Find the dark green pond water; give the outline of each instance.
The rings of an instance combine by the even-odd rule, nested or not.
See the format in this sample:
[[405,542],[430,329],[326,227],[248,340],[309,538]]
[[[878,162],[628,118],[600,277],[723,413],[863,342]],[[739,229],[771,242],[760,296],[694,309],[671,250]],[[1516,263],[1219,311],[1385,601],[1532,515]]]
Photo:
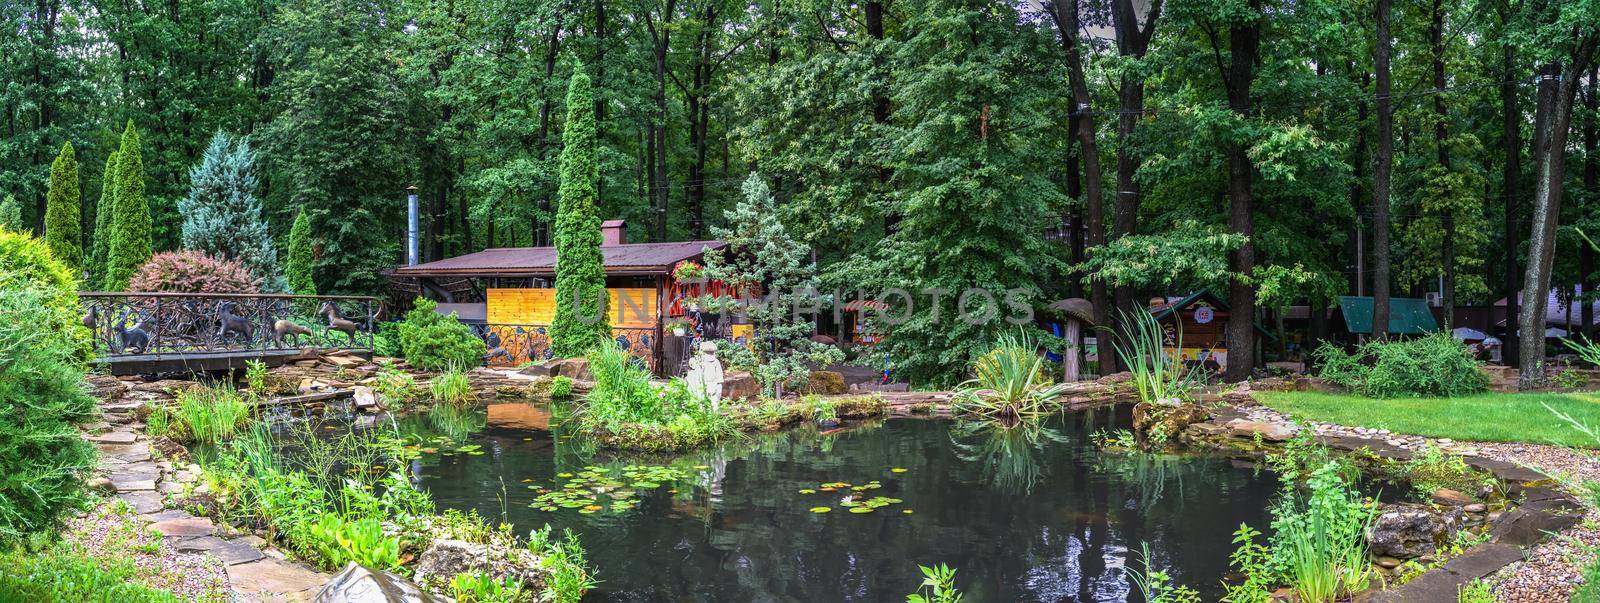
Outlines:
[[[1267,505],[1277,489],[1275,477],[1219,459],[1115,454],[1098,451],[1088,438],[1095,430],[1128,425],[1126,410],[1061,415],[1044,422],[1045,430],[1021,431],[965,426],[950,421],[895,419],[823,433],[810,428],[752,438],[682,457],[622,458],[594,453],[580,442],[549,431],[549,411],[527,404],[506,404],[466,418],[416,417],[401,420],[402,429],[450,446],[476,445],[478,454],[428,455],[412,463],[440,509],[474,509],[486,517],[508,519],[521,532],[547,524],[577,532],[601,581],[593,600],[639,601],[902,601],[922,580],[917,564],[950,564],[968,601],[1120,601],[1137,599],[1123,570],[1147,542],[1154,566],[1216,601],[1227,566],[1231,535],[1242,521],[1264,529]],[[585,472],[621,482],[631,508],[615,510],[604,495],[596,496],[602,509],[589,513],[558,506],[554,512],[531,507],[543,488],[556,488]],[[857,503],[877,497],[902,501],[859,514],[841,504],[851,487],[802,495],[834,481],[863,486],[878,485],[857,493]],[[660,487],[635,487],[640,466],[672,465],[681,479],[659,478]],[[635,478],[620,477],[633,464]]]

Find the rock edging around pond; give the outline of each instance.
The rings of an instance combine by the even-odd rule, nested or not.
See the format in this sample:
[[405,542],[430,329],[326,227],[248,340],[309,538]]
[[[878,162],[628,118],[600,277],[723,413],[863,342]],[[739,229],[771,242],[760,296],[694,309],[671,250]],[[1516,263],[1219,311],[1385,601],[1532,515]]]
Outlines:
[[[1375,530],[1392,530],[1382,543],[1384,553],[1420,553],[1424,546],[1410,548],[1403,533],[1411,528],[1425,532],[1441,529],[1454,530],[1476,525],[1483,526],[1490,539],[1471,547],[1392,590],[1369,589],[1353,599],[1365,602],[1454,601],[1461,588],[1524,558],[1524,549],[1582,522],[1584,506],[1547,475],[1519,465],[1474,454],[1460,455],[1466,465],[1491,475],[1501,484],[1507,503],[1506,510],[1490,512],[1488,507],[1461,493],[1441,490],[1432,497],[1432,509],[1427,505],[1386,505],[1377,523],[1389,523]],[[1193,448],[1215,451],[1228,456],[1256,461],[1296,436],[1302,427],[1273,412],[1251,408],[1247,388],[1242,396],[1224,393],[1223,400],[1240,406],[1223,404],[1181,426],[1174,425],[1179,441]],[[1413,459],[1413,451],[1433,441],[1415,436],[1402,436],[1379,430],[1316,428],[1311,437],[1337,452],[1370,454],[1385,460],[1403,462]],[[1380,559],[1382,567],[1398,566],[1398,560]]]

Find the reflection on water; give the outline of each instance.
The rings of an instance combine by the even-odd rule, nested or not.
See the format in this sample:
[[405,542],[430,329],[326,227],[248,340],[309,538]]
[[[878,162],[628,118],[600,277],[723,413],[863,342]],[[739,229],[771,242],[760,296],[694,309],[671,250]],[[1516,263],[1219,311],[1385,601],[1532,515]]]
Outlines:
[[[602,581],[594,599],[624,601],[899,601],[921,581],[916,564],[949,563],[970,601],[1124,601],[1131,589],[1121,569],[1143,542],[1150,542],[1153,565],[1215,600],[1230,550],[1231,533],[1242,522],[1265,526],[1265,508],[1277,485],[1272,476],[1234,467],[1221,459],[1137,456],[1097,452],[1088,439],[1093,429],[1128,425],[1125,410],[1055,416],[1036,428],[1006,428],[915,419],[894,419],[825,435],[806,429],[736,441],[717,449],[678,457],[615,457],[596,453],[580,441],[543,429],[553,421],[544,408],[497,404],[473,419],[431,413],[402,420],[402,430],[422,436],[455,435],[482,447],[483,455],[430,456],[414,461],[422,486],[432,491],[439,508],[475,509],[489,518],[504,515],[522,532],[547,523],[578,532]],[[546,513],[529,507],[538,487],[558,482],[557,474],[599,465],[618,467],[630,464],[670,464],[688,474],[687,479],[641,493],[636,509],[583,515],[570,508]],[[850,513],[838,504],[847,492],[798,493],[828,482],[867,483],[873,479],[883,485],[865,495],[899,498],[904,503],[862,514]],[[830,514],[807,511],[819,505],[836,507]]]

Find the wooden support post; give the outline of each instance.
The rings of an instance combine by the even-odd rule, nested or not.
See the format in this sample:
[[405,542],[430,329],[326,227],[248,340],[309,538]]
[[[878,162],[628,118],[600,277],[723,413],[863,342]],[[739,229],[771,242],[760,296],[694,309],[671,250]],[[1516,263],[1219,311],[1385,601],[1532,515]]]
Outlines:
[[1075,318],[1069,318],[1066,322],[1066,337],[1068,348],[1063,351],[1064,382],[1074,382],[1080,380],[1082,351],[1081,322]]

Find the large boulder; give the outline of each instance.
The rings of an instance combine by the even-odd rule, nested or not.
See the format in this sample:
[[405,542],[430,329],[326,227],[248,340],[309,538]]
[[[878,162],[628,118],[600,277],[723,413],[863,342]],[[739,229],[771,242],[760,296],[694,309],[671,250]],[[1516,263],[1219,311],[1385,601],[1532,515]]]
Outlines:
[[592,379],[587,359],[583,357],[576,357],[572,358],[557,358],[523,368],[519,372],[524,375],[549,377],[566,376],[572,379],[588,381]]
[[1384,509],[1373,521],[1367,532],[1370,553],[1375,556],[1393,557],[1399,559],[1411,559],[1434,553],[1438,546],[1447,541],[1460,526],[1459,511],[1438,513],[1416,506],[1397,506]]
[[432,596],[414,583],[395,574],[368,569],[351,561],[342,571],[327,582],[312,599],[313,603],[442,603],[443,599]]
[[498,582],[508,577],[521,581],[524,589],[530,589],[536,592],[542,588],[544,574],[537,566],[537,560],[532,552],[522,549],[489,544],[482,544],[450,539],[440,539],[433,542],[421,556],[414,575],[417,582],[432,588],[441,588],[458,574],[485,572]]
[[843,375],[835,371],[810,371],[806,388],[806,393],[822,395],[834,395],[843,394],[848,391]]
[[729,400],[754,399],[760,396],[762,389],[758,380],[751,373],[744,371],[726,371],[724,375],[722,397]]
[[1133,417],[1135,430],[1141,433],[1160,433],[1171,438],[1182,432],[1192,424],[1207,421],[1210,417],[1209,411],[1199,404],[1179,402],[1175,403],[1158,402],[1135,404]]
[[1289,440],[1297,433],[1299,428],[1294,425],[1282,423],[1251,421],[1243,419],[1233,419],[1226,424],[1232,434],[1237,437],[1248,438],[1252,439],[1259,435],[1262,439],[1272,442],[1281,442]]

